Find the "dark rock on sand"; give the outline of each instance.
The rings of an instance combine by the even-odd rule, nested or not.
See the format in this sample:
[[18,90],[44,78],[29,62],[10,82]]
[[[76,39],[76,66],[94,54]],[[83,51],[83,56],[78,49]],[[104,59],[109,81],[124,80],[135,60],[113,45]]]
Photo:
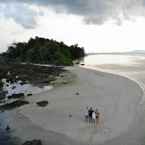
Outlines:
[[28,104],[29,104],[29,102],[24,100],[17,100],[10,103],[8,103],[1,105],[0,106],[0,110],[9,110],[14,109],[21,106]]
[[46,107],[47,106],[49,102],[47,101],[40,101],[36,103],[38,106],[42,107]]
[[42,144],[41,140],[33,140],[31,141],[27,141],[21,145],[42,145]]
[[32,96],[32,93],[28,93],[30,94],[27,94],[27,96]]
[[10,126],[8,124],[5,129],[6,131],[10,131]]
[[76,95],[80,95],[80,93],[78,92],[76,92]]
[[14,98],[12,99],[16,98],[19,98],[24,97],[24,93],[21,93],[17,94],[13,94],[10,96],[7,97],[10,99]]

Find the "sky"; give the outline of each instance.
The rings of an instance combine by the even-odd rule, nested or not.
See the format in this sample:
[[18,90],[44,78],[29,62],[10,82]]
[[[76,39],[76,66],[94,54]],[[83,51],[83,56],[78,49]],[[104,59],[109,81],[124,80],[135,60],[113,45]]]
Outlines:
[[57,40],[58,41],[63,41],[69,45],[75,44],[79,44],[79,46],[84,47],[87,53],[94,52],[120,52],[138,50],[145,50],[145,0],[0,0],[0,52],[3,52],[7,50],[7,47],[13,43],[18,42],[28,41],[32,37],[38,36]]

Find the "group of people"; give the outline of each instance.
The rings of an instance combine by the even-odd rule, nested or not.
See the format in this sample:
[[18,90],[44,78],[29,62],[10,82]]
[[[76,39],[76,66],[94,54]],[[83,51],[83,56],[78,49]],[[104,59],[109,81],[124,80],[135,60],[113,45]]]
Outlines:
[[98,109],[95,109],[95,111],[92,107],[88,108],[87,106],[87,113],[85,117],[87,121],[89,121],[90,124],[91,122],[94,123],[98,124],[99,122],[100,117],[100,113],[99,113]]

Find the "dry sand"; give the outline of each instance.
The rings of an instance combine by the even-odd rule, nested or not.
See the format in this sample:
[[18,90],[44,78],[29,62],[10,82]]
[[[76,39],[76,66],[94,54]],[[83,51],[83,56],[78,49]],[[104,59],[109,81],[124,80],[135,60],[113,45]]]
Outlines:
[[[112,145],[142,145],[140,141],[145,135],[140,133],[143,133],[143,126],[141,125],[145,123],[144,118],[140,118],[144,112],[142,106],[140,105],[140,101],[143,95],[143,91],[138,84],[132,81],[127,78],[117,75],[90,70],[78,67],[69,68],[69,70],[77,76],[77,77],[74,83],[53,89],[47,92],[42,93],[28,98],[31,103],[28,105],[16,110],[11,112],[12,117],[10,117],[9,122],[12,128],[14,136],[19,137],[24,141],[30,139],[39,138],[43,140],[45,144],[56,145],[76,145],[80,144],[91,145],[97,145],[101,144]],[[83,119],[86,112],[86,106],[91,106],[100,110],[101,116],[100,122],[98,126],[91,125]],[[46,108],[41,108],[36,105],[36,102],[42,100],[48,100],[50,104]],[[75,94],[79,91],[79,95]],[[69,118],[69,114],[73,115]]]

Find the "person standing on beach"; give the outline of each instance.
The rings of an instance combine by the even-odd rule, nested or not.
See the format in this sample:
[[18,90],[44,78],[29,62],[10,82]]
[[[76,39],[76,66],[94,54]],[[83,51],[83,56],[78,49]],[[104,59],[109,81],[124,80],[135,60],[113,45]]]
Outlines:
[[92,107],[90,107],[90,109],[88,111],[89,122],[92,121],[92,115],[94,111]]
[[96,112],[94,110],[92,113],[92,120],[95,125],[96,122]]
[[99,124],[100,114],[97,108],[95,112],[96,116],[96,125],[98,125]]

